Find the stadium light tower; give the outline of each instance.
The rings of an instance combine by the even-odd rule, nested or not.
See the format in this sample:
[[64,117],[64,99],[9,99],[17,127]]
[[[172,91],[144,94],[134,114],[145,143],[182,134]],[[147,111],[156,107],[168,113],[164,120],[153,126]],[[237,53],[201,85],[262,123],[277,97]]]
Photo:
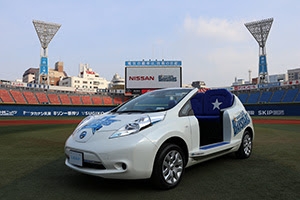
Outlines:
[[62,25],[58,24],[46,22],[35,20],[33,20],[33,23],[38,36],[41,44],[40,64],[39,70],[38,83],[42,84],[49,85],[48,63],[48,45],[61,26]]
[[245,24],[246,27],[258,43],[259,45],[259,70],[258,74],[259,78],[259,83],[267,83],[269,82],[268,78],[268,74],[266,56],[266,49],[265,47],[267,38],[273,22],[273,18],[270,18],[262,20],[246,23]]

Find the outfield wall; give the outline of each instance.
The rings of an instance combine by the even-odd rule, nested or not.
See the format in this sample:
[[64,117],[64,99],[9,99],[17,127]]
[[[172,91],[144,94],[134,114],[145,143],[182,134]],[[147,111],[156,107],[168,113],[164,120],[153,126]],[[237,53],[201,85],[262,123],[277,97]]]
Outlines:
[[15,105],[0,104],[0,117],[23,116],[35,117],[44,116],[62,117],[63,116],[86,116],[96,114],[100,114],[104,112],[108,111],[114,108],[116,106],[73,106],[51,105],[19,105],[13,104]]
[[251,116],[300,116],[300,104],[296,103],[292,103],[288,104],[264,104],[244,105],[246,109]]
[[[56,117],[65,116],[86,116],[96,114],[100,114],[104,112],[108,111],[114,108],[116,106],[73,106],[51,105],[21,105],[15,104],[11,105],[5,104],[0,104],[0,117],[17,116],[30,116],[34,117],[45,116],[52,116]],[[246,109],[251,116],[300,116],[300,104],[293,103],[291,104],[264,104],[244,105]]]

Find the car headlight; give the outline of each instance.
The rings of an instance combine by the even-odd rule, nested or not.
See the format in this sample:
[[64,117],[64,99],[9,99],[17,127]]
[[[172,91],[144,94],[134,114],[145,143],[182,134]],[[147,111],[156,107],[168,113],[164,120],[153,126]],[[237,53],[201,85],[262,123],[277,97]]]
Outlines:
[[133,122],[129,123],[122,127],[110,136],[109,139],[116,138],[133,134],[137,133],[142,130],[152,125],[151,122],[151,120],[149,116],[142,116],[142,117],[138,119]]

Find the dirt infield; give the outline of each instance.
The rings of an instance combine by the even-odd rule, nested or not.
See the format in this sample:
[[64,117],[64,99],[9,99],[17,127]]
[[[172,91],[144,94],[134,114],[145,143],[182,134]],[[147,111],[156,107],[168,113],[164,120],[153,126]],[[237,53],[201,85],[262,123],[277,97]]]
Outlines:
[[[0,126],[20,125],[42,124],[77,124],[82,120],[77,119],[73,119],[67,120],[69,119],[57,120],[33,120],[27,119],[29,120],[0,120]],[[288,119],[253,119],[253,123],[256,124],[300,124],[300,120]]]

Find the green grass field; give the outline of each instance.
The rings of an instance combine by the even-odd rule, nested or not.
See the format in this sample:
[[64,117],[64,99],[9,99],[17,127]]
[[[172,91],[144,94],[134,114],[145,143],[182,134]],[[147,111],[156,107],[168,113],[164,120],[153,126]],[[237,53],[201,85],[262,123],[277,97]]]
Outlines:
[[200,164],[187,169],[182,181],[178,187],[172,190],[164,191],[153,190],[148,181],[125,181],[107,180],[78,173],[64,166],[64,142],[76,126],[74,123],[70,125],[42,125],[2,126],[0,133],[0,200],[14,199],[111,199],[172,199],[300,199],[300,125],[255,124],[256,137],[254,143],[254,150],[252,155],[249,159],[241,160],[236,159],[232,154]]

